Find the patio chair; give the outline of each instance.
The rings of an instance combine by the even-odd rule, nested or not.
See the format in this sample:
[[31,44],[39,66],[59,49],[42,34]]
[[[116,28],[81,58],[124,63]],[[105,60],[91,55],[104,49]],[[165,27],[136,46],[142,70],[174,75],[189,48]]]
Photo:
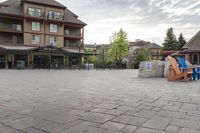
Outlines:
[[181,68],[180,70],[179,65],[176,60],[176,59],[170,56],[167,57],[167,58],[169,61],[168,76],[168,80],[171,81],[179,80],[183,78],[185,82],[188,78],[189,75],[190,80],[192,80],[192,76],[193,72],[191,71],[189,71],[185,68]]
[[186,61],[185,58],[181,57],[179,57],[177,58],[179,65],[179,67],[182,68],[186,69],[188,71],[193,71],[193,80],[197,80],[195,79],[199,80],[200,78],[200,67],[197,67],[189,68],[187,64],[186,65]]

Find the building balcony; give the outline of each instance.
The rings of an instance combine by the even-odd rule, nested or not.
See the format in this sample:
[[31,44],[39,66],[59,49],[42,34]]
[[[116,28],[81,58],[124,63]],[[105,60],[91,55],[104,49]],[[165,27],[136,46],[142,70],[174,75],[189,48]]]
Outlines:
[[64,46],[65,48],[78,49],[80,46],[82,49],[82,45],[80,41],[71,41],[67,40],[64,42]]
[[45,19],[44,15],[40,12],[28,11],[27,12],[25,16],[26,19],[34,20],[41,21],[45,20]]
[[47,19],[47,21],[57,23],[64,23],[64,16],[60,15],[50,14],[48,14]]
[[8,33],[12,33],[21,34],[23,33],[22,25],[18,24],[1,24],[0,27],[0,32]]
[[65,38],[70,39],[82,39],[83,38],[79,30],[77,31],[69,30],[65,30],[64,35]]

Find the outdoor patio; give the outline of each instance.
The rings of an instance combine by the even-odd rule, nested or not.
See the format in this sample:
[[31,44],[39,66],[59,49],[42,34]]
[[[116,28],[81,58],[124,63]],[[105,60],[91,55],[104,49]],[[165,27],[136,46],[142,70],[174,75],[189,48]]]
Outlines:
[[89,71],[50,70],[0,70],[0,133],[86,133],[200,133],[200,81],[184,82],[169,82],[164,78],[159,78],[147,79],[137,78],[137,70],[101,70],[97,71],[93,70]]

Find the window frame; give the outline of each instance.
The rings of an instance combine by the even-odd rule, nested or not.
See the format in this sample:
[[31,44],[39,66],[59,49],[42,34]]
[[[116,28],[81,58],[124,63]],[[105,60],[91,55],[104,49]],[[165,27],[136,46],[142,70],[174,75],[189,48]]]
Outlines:
[[50,45],[55,46],[57,46],[57,36],[51,36],[50,35],[49,40]]
[[50,24],[50,32],[53,33],[57,33],[58,31],[58,25],[56,24]]
[[[29,7],[28,10],[28,15],[30,16],[37,17],[41,17],[42,15],[42,9],[33,7]],[[32,11],[31,12],[31,10],[32,10]],[[31,14],[32,13],[34,14]],[[37,13],[38,13],[38,14],[37,15]]]
[[[41,23],[39,22],[32,21],[32,31],[41,31]],[[36,24],[39,24],[39,25],[36,25]],[[35,23],[35,25],[34,24]],[[36,26],[34,27],[34,26]]]
[[[41,35],[40,37],[40,35],[32,34],[31,37],[31,43],[35,45],[36,44],[40,44]],[[33,39],[34,37],[34,41]]]
[[[61,18],[61,12],[59,11],[54,11],[50,10],[48,11],[48,15],[49,17],[47,18],[57,20],[62,19]],[[57,15],[59,18],[57,19]],[[50,16],[51,16],[51,17],[50,18]]]

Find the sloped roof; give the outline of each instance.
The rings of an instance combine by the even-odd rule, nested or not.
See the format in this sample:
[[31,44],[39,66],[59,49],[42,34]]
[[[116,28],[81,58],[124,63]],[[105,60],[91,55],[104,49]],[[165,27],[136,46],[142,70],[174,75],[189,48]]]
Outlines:
[[183,49],[190,50],[200,50],[200,30],[195,36],[191,38],[188,42],[183,48]]
[[22,0],[22,2],[27,2],[32,3],[43,4],[47,5],[54,6],[62,8],[67,8],[65,6],[54,0]]
[[67,12],[71,15],[76,18],[78,18],[78,15],[77,15],[73,12],[67,8],[66,7],[65,12]]
[[68,23],[72,23],[79,24],[84,26],[87,25],[87,24],[78,19],[77,18],[76,16],[78,15],[76,15],[67,9],[66,11],[65,9],[64,17],[64,21]]
[[0,3],[0,4],[5,5],[9,5],[4,7],[3,5],[0,9],[0,13],[8,14],[17,15],[23,15],[23,13],[20,4],[21,6],[21,0],[7,0],[7,1]]
[[[65,7],[64,18],[64,22],[69,23],[76,24],[84,26],[87,25],[87,24],[78,19],[78,16],[74,13],[61,4],[57,2],[54,0],[22,0],[23,2],[27,2],[42,3],[48,5],[53,5],[61,7]],[[0,3],[2,5],[9,5],[7,6],[2,6],[0,9],[0,13],[5,14],[21,16],[23,16],[23,13],[21,4],[21,0],[7,0],[7,1]]]
[[153,43],[146,41],[138,41],[134,42],[131,42],[129,43],[129,47],[136,46],[140,47],[141,48],[152,48],[153,50],[153,48],[157,49],[155,48],[160,49],[161,47],[161,46],[155,43]]

